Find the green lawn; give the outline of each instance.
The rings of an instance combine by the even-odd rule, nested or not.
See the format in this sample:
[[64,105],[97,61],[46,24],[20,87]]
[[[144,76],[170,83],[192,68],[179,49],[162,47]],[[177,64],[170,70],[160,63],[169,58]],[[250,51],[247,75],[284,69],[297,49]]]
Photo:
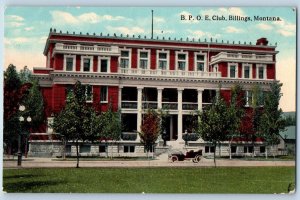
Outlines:
[[173,168],[86,168],[32,169],[4,169],[3,178],[4,191],[11,192],[26,192],[85,193],[148,193],[283,193],[287,193],[288,184],[295,181],[295,167],[246,167],[202,168]]

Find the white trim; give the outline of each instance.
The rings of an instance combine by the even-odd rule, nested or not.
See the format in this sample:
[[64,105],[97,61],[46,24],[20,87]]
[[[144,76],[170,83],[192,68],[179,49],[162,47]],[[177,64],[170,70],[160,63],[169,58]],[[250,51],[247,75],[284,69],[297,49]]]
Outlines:
[[[102,73],[110,73],[111,63],[111,57],[109,56],[98,56],[98,63],[97,68],[98,66],[97,72]],[[101,60],[107,60],[107,71],[105,72],[101,72]]]
[[91,88],[91,100],[86,100],[87,103],[92,103],[94,98],[94,94],[93,91],[94,93],[93,89],[93,85],[88,84],[84,84],[85,88],[85,96],[87,99],[87,87],[85,86],[90,86]]
[[131,67],[131,64],[132,50],[133,49],[129,48],[123,47],[125,48],[119,48],[120,50],[120,55],[118,59],[119,65],[118,67],[122,68],[121,67],[121,62],[122,56],[121,55],[121,51],[128,51],[128,69],[132,68]]
[[[227,77],[230,78],[238,78],[238,63],[228,63],[227,68],[228,68],[227,73],[228,71]],[[230,77],[230,66],[231,66],[234,65],[235,67],[235,77]]]
[[[204,72],[208,71],[207,68],[207,53],[201,53],[195,52],[194,55],[194,71],[198,71],[197,68],[197,63],[199,62],[200,63],[204,63],[204,67],[203,70]],[[198,55],[202,55],[204,56],[204,60],[203,61],[199,61],[198,62],[197,58]]]
[[[160,61],[159,57],[159,53],[166,53],[167,55],[166,61],[167,61],[166,69],[164,70],[169,70],[170,68],[170,51],[168,50],[157,50],[156,53],[156,70],[160,70],[159,65],[159,59]],[[166,59],[160,59],[164,61]]]
[[[245,93],[245,107],[250,107],[252,104],[253,100],[253,96],[252,91],[248,90],[246,90]],[[250,98],[251,96],[251,100]]]
[[[150,49],[148,50],[142,49],[138,49],[137,53],[138,52],[137,60],[138,58],[137,64],[138,64],[137,68],[140,69],[150,69]],[[140,64],[140,60],[142,59],[143,60],[147,60],[147,64],[146,68],[141,68]],[[147,58],[141,58],[140,57],[140,53],[147,53]]]
[[[256,67],[256,79],[262,80],[263,80],[267,79],[267,73],[266,68],[267,68],[266,64],[257,64]],[[264,68],[264,72],[263,77],[262,79],[260,78],[259,77],[259,68],[262,67]]]
[[[76,70],[76,64],[75,66],[76,60],[76,55],[64,55],[63,67],[63,71],[70,72],[75,72]],[[73,63],[72,70],[71,71],[67,71],[66,68],[66,62],[67,58],[72,58],[73,59]]]
[[54,117],[48,117],[47,120],[47,131],[46,131],[48,136],[48,134],[52,134],[53,132],[53,128],[51,128],[52,125],[54,121]]
[[[253,68],[252,64],[247,63],[243,63],[242,66],[242,78],[248,79],[252,79],[253,78],[252,74],[253,76],[252,69]],[[249,78],[245,78],[245,72],[244,74],[245,70],[245,67],[248,66],[249,66]]]
[[185,54],[186,55],[185,60],[186,65],[185,66],[185,70],[180,70],[183,71],[188,71],[189,66],[188,65],[188,52],[183,52],[182,50],[180,51],[175,51],[175,70],[179,70],[178,67],[178,54]]
[[[93,57],[95,56],[81,56],[81,60],[80,71],[83,72],[93,72]],[[83,71],[83,60],[86,58],[90,59],[90,70],[88,71]]]

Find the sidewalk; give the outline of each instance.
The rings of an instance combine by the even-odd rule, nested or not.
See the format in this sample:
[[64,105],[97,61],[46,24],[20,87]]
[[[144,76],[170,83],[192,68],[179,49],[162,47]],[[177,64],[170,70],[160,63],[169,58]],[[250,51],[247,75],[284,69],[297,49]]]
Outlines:
[[[165,160],[166,161],[160,160],[153,160],[131,161],[88,161],[80,160],[79,164],[81,168],[82,167],[210,167],[214,166],[213,159],[203,159],[198,163],[194,163],[191,161],[182,161],[172,162]],[[234,160],[222,159],[217,159],[217,166],[229,167],[262,166],[295,166],[295,161],[272,161],[272,159],[265,161],[249,161],[233,159]],[[52,158],[27,158],[22,160],[22,168],[67,168],[76,166],[76,161],[62,161],[52,160]],[[17,168],[17,160],[16,159],[12,160],[3,160],[3,168]]]

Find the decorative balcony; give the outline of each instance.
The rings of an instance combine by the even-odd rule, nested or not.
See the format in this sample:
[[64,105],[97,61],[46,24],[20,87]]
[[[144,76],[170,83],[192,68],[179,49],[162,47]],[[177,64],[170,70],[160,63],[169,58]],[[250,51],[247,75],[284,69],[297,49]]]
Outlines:
[[197,103],[187,102],[183,102],[182,105],[182,110],[197,110],[198,108],[198,104]]
[[119,66],[119,72],[120,74],[133,75],[137,75],[156,76],[175,77],[182,77],[201,78],[219,78],[221,77],[221,73],[219,72],[213,72],[193,71],[187,71],[177,70],[173,70],[149,69],[140,69],[130,68],[132,69],[126,68],[120,68]]
[[162,102],[162,108],[168,110],[177,110],[178,109],[178,105],[176,101],[176,103],[174,102]]
[[228,62],[238,62],[257,63],[274,63],[272,55],[261,55],[251,54],[233,53],[222,52],[212,57],[211,58],[211,63],[209,64],[215,64],[223,61]]
[[157,109],[158,107],[158,105],[156,101],[143,101],[142,104],[142,108],[145,109]]
[[60,43],[56,43],[55,46],[53,54],[54,53],[64,53],[81,54],[100,55],[118,55],[120,54],[118,46],[99,46],[97,45],[91,46],[76,44],[78,45],[73,45]]
[[121,108],[126,109],[137,109],[137,101],[122,101],[121,106]]

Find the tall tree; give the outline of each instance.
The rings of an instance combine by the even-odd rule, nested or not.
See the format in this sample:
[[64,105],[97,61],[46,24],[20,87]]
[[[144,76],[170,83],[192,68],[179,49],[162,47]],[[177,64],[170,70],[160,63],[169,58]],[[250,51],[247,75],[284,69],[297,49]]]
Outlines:
[[[4,142],[6,146],[6,151],[10,156],[12,148],[14,148],[13,144],[16,144],[17,138],[21,131],[21,125],[19,119],[20,114],[19,112],[19,108],[22,104],[28,93],[28,91],[32,84],[27,83],[23,84],[21,81],[14,65],[10,64],[4,73]],[[27,110],[30,108],[26,108]]]
[[219,145],[223,141],[227,139],[228,130],[230,129],[230,122],[231,124],[230,118],[228,112],[228,108],[225,102],[222,98],[217,95],[217,98],[215,98],[212,104],[207,110],[201,111],[199,113],[199,121],[197,129],[197,134],[204,140],[209,142],[213,145],[215,150],[214,153],[214,162],[216,168],[216,146]]
[[54,131],[63,135],[65,141],[71,141],[75,143],[76,147],[76,155],[77,161],[76,168],[79,168],[79,142],[81,141],[94,140],[94,133],[98,131],[96,129],[92,130],[92,127],[98,127],[95,111],[87,106],[86,101],[85,88],[78,80],[75,84],[73,92],[69,92],[67,99],[65,108],[56,116],[54,117],[53,126]]
[[[106,112],[102,112],[101,116],[100,116],[102,124],[102,128],[101,132],[104,138],[105,138],[107,149],[108,147],[108,140],[111,140],[113,143],[121,138],[122,127],[121,124],[121,117],[120,112],[113,112],[112,106],[110,105],[109,104],[109,108]],[[111,156],[112,158],[113,156],[113,150]],[[108,152],[108,148],[107,151],[105,152]]]
[[139,133],[141,140],[141,141],[144,145],[148,156],[149,151],[153,150],[153,146],[159,135],[160,134],[161,122],[159,115],[157,112],[151,109],[150,109],[144,114],[141,128],[141,132]]
[[231,97],[230,104],[228,109],[229,127],[227,136],[229,143],[229,151],[230,159],[232,158],[231,145],[234,139],[240,136],[240,134],[241,120],[244,115],[243,102],[244,102],[243,99],[242,87],[239,85],[234,85],[234,86],[231,90]]
[[260,119],[260,125],[259,127],[260,131],[260,135],[264,140],[266,144],[266,158],[268,157],[267,152],[267,146],[271,146],[272,149],[274,145],[279,143],[279,132],[285,130],[285,121],[282,116],[282,111],[279,107],[279,103],[281,96],[282,96],[281,91],[282,84],[277,82],[273,82],[270,87],[270,91],[266,93],[265,98],[264,108],[262,112],[262,115]]

